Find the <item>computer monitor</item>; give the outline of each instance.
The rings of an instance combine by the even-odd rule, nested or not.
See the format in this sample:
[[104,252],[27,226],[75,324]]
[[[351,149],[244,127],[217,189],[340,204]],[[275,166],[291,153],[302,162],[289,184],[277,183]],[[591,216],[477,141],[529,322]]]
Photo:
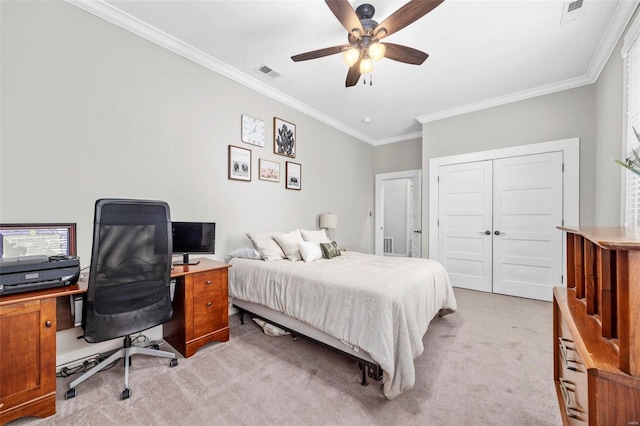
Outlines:
[[198,259],[192,260],[189,259],[189,254],[215,254],[215,238],[216,224],[212,222],[180,222],[172,221],[173,255],[182,255],[182,259],[177,259],[173,260],[173,265],[191,264],[191,265],[199,263]]
[[70,223],[63,224],[55,223],[21,223],[19,224],[0,224],[0,257],[10,257],[36,255],[59,256],[76,256],[76,223]]

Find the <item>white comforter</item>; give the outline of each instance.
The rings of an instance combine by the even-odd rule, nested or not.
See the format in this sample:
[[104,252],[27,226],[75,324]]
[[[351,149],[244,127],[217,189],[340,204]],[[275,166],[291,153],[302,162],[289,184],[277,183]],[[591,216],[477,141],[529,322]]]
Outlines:
[[444,314],[455,312],[457,306],[449,278],[443,266],[438,262],[426,259],[375,256],[354,252],[344,252],[341,256],[312,262],[266,261],[235,258],[230,261],[229,280],[229,293],[232,297],[266,306],[301,321],[354,346],[364,349],[384,370],[384,394],[389,400],[415,385],[415,371],[413,360],[424,351],[422,339],[430,322],[440,310]]

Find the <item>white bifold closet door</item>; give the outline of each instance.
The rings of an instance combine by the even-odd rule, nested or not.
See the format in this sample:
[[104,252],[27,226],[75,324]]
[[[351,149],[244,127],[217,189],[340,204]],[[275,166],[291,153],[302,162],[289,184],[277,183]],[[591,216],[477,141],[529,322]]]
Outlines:
[[552,301],[552,287],[561,285],[562,269],[562,234],[556,227],[562,224],[562,152],[547,153],[443,166],[439,167],[439,245],[440,259],[448,271],[454,286],[470,289]]

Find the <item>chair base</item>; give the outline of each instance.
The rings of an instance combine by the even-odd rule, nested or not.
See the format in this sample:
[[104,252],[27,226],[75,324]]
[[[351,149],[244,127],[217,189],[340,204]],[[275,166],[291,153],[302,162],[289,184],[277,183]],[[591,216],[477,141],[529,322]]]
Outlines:
[[[69,389],[65,394],[65,399],[73,398],[77,395],[76,386],[85,381],[97,373],[111,366],[114,361],[124,358],[125,364],[125,388],[121,395],[121,399],[128,399],[131,395],[131,391],[128,384],[130,360],[130,357],[136,354],[140,354],[171,359],[169,364],[171,368],[178,365],[178,361],[174,353],[132,344],[130,336],[124,337],[124,344],[122,348],[118,350],[107,358],[75,380],[69,384]],[[157,348],[157,343],[152,347]]]

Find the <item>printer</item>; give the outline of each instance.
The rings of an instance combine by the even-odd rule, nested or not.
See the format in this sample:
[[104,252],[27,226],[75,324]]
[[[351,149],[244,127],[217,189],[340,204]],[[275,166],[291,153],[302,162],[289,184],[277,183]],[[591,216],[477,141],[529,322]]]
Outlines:
[[0,258],[0,296],[10,294],[71,285],[77,283],[80,275],[80,262],[78,257],[62,255],[52,256],[40,255],[21,256]]

